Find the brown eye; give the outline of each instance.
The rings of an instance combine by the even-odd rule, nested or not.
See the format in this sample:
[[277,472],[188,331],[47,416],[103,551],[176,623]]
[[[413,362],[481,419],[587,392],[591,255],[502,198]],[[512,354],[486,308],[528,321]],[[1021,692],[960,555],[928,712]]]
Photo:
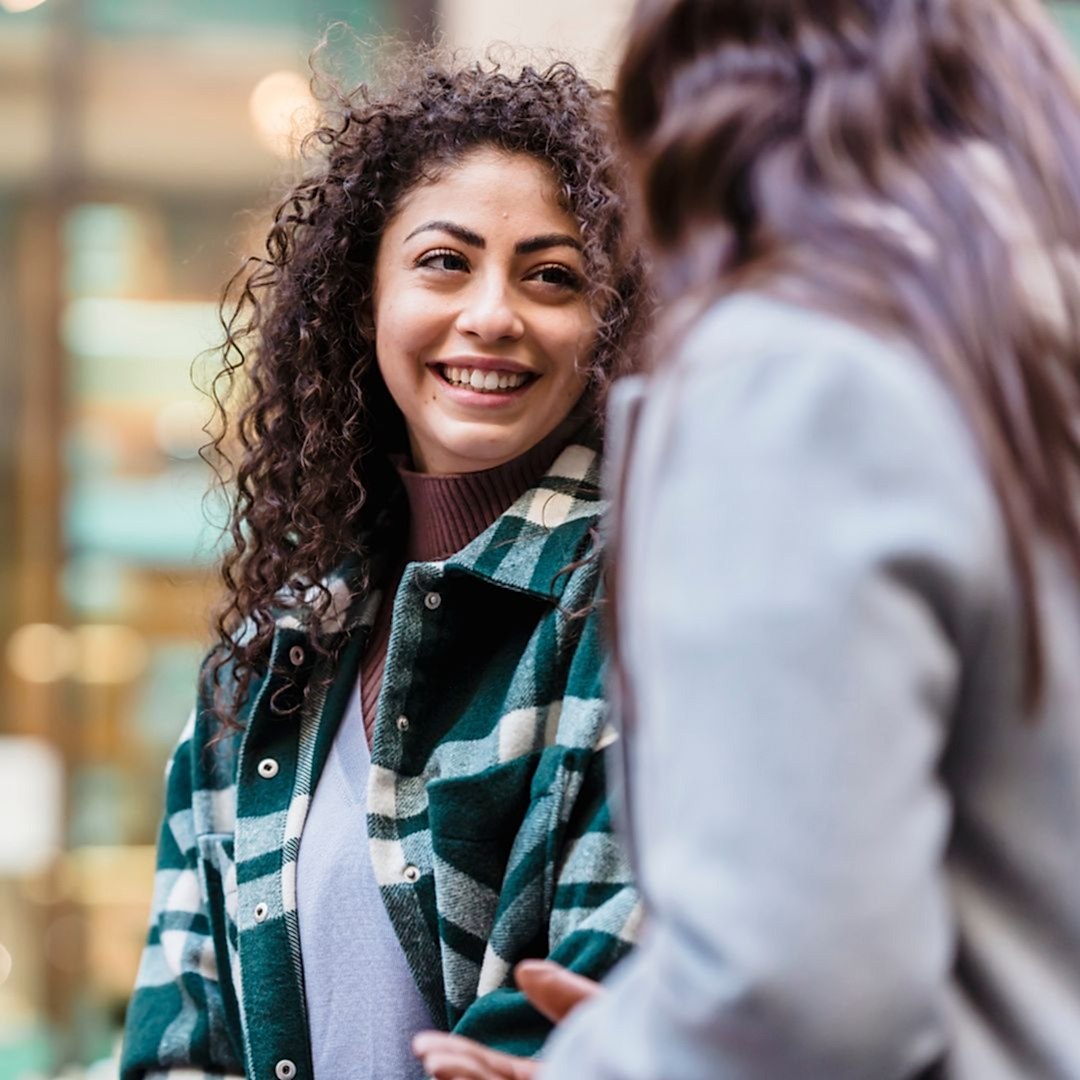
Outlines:
[[530,278],[544,284],[575,291],[581,291],[583,283],[579,275],[567,267],[561,264],[545,264],[532,272]]
[[459,253],[446,248],[435,251],[427,252],[416,261],[416,266],[435,270],[453,272],[463,272],[469,269],[467,260]]

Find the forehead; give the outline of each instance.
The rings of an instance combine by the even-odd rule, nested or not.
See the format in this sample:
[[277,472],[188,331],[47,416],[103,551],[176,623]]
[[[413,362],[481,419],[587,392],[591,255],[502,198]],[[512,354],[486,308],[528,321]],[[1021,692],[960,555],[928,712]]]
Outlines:
[[405,195],[386,231],[406,227],[425,218],[448,218],[471,227],[498,227],[524,234],[559,230],[579,237],[578,223],[563,205],[555,172],[551,165],[529,154],[508,152],[486,147],[472,151],[457,161],[439,168],[435,176],[420,182]]

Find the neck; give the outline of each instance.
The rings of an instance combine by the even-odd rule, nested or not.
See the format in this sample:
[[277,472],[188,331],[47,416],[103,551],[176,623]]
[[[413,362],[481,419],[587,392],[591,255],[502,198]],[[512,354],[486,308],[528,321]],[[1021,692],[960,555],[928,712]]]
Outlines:
[[537,483],[583,423],[582,414],[576,413],[536,445],[512,460],[496,467],[476,472],[447,475],[433,475],[414,471],[399,461],[397,467],[409,502],[410,520],[407,554],[408,561],[431,561],[444,559],[460,550],[483,532],[523,494]]

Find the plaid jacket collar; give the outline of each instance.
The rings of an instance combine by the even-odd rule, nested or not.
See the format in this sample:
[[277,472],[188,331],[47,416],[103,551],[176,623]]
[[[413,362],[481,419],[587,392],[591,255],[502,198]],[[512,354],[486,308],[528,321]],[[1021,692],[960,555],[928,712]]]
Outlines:
[[[502,587],[557,604],[562,601],[572,576],[566,571],[591,548],[586,539],[606,510],[607,504],[601,493],[601,436],[589,428],[563,449],[536,485],[519,497],[496,521],[461,551],[441,564],[446,573],[464,572]],[[374,621],[373,597],[359,588],[359,560],[354,556],[324,578],[323,585],[330,593],[331,599],[322,617],[322,631],[328,634],[349,633]],[[278,629],[296,630],[308,625],[317,590],[310,590],[299,604],[282,611],[277,620]]]

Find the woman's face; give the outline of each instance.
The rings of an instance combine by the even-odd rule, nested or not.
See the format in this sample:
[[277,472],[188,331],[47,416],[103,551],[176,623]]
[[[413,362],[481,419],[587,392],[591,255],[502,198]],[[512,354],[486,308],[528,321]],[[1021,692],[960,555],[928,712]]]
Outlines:
[[472,152],[432,182],[421,183],[407,195],[382,235],[375,268],[375,321],[377,362],[387,387],[405,419],[416,470],[443,474],[475,471],[503,464],[531,448],[561,423],[581,396],[588,378],[585,368],[597,327],[585,296],[581,238],[574,219],[559,206],[551,168],[533,157],[485,148]]

